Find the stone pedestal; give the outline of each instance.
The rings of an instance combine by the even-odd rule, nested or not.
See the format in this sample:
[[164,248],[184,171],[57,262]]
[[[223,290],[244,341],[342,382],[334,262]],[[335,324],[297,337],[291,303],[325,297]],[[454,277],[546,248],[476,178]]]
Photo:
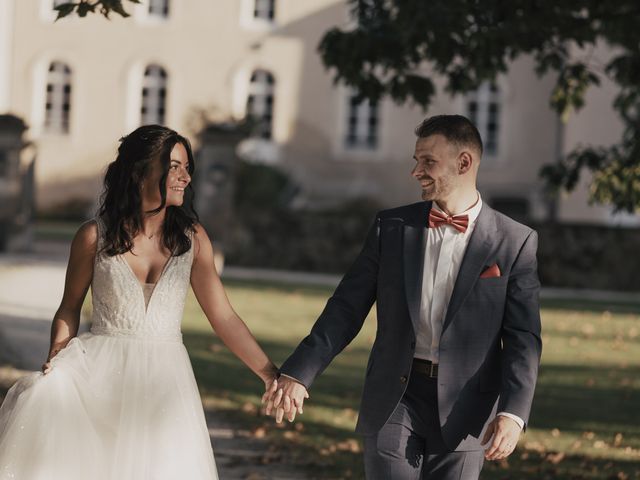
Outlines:
[[200,147],[195,154],[195,162],[196,168],[193,181],[196,194],[195,208],[199,215],[202,224],[207,230],[214,244],[214,249],[217,254],[217,266],[222,267],[225,242],[229,240],[234,226],[234,213],[233,209],[234,195],[234,169],[236,158],[236,146],[245,136],[235,124],[210,124],[199,134]]
[[22,251],[31,249],[33,240],[33,220],[35,200],[34,180],[35,158],[35,147],[24,140],[23,135],[27,127],[21,119],[12,115],[0,115],[0,251]]

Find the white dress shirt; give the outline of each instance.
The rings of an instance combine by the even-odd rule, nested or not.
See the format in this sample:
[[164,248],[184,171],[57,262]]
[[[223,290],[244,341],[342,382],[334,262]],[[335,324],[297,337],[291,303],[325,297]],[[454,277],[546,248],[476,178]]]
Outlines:
[[[465,233],[460,232],[450,225],[444,225],[438,228],[428,228],[426,234],[426,242],[423,271],[422,290],[419,327],[416,337],[416,344],[415,357],[438,363],[439,359],[439,342],[449,302],[462,261],[477,218],[482,207],[482,201],[478,193],[476,204],[461,214],[467,214],[469,218],[469,223]],[[434,202],[432,208],[444,211]]]
[[[415,358],[429,360],[436,364],[439,363],[439,343],[449,303],[464,255],[475,226],[476,220],[482,208],[482,200],[478,192],[476,203],[460,215],[468,215],[469,224],[465,233],[460,232],[450,225],[427,229],[423,273],[422,290],[418,330],[416,334],[416,341]],[[520,417],[504,412],[498,414],[511,418],[522,428],[525,423]],[[432,208],[443,211],[434,201]]]

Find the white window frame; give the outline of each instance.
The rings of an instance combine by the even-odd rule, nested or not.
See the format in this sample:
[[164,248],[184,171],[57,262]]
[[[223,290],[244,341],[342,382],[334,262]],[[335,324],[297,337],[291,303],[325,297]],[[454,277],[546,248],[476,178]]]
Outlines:
[[385,119],[389,117],[390,113],[389,108],[389,102],[382,98],[379,100],[377,110],[377,139],[375,148],[357,148],[346,146],[346,138],[349,126],[348,122],[350,105],[350,98],[354,93],[352,89],[341,84],[336,90],[336,94],[334,97],[336,115],[335,128],[332,135],[333,139],[332,158],[338,161],[373,162],[389,160],[386,150],[387,141],[386,137],[387,133],[383,128]]
[[[258,100],[257,113],[260,122],[264,122],[267,116],[269,117],[269,124],[268,126],[269,136],[265,137],[261,134],[253,137],[268,141],[270,141],[274,138],[274,111],[276,83],[275,77],[272,72],[266,69],[259,68],[252,71],[249,81],[248,89],[246,99],[246,114],[248,118],[253,113],[249,111],[249,100],[253,97],[254,101]],[[255,75],[264,75],[266,81],[251,81]],[[270,84],[267,79],[271,80]],[[270,98],[270,102],[266,101]]]
[[[73,99],[73,71],[67,63],[59,60],[54,60],[49,63],[44,84],[44,113],[43,118],[42,131],[47,134],[64,136],[71,134],[71,124]],[[50,71],[53,66],[59,66],[66,70],[60,71]],[[52,108],[47,108],[47,104],[51,104]],[[50,92],[49,85],[53,85]],[[58,76],[61,81],[56,81]]]
[[[142,25],[153,26],[165,25],[172,19],[175,14],[175,10],[179,2],[175,0],[143,0],[141,3],[134,5],[133,16],[136,22]],[[151,4],[160,1],[167,1],[167,8],[168,12],[167,15],[159,14],[154,14],[150,12]]]
[[251,162],[275,165],[280,163],[282,158],[282,151],[278,141],[283,139],[283,134],[277,121],[278,99],[278,92],[281,87],[279,78],[272,66],[259,63],[249,62],[237,70],[233,78],[233,90],[231,100],[231,107],[234,117],[239,120],[244,118],[247,114],[247,108],[248,98],[251,92],[251,78],[254,72],[262,70],[270,73],[274,79],[273,88],[273,95],[275,99],[273,103],[271,130],[271,140],[257,137],[248,137],[240,142],[236,151],[240,157]]
[[[142,88],[140,91],[139,125],[154,124],[166,125],[167,121],[168,90],[169,84],[169,76],[167,70],[161,65],[157,63],[150,63],[143,69]],[[155,69],[159,72],[158,76],[146,75],[150,69]],[[148,110],[153,107],[158,111],[152,117]],[[145,89],[147,92],[147,99],[145,99]],[[164,90],[164,95],[161,95],[162,90]],[[161,108],[163,112],[158,112]],[[144,112],[143,109],[148,109]]]
[[257,17],[255,15],[256,6],[258,2],[262,3],[271,0],[241,0],[240,9],[240,26],[248,30],[261,31],[270,31],[277,27],[278,9],[278,0],[274,0],[274,18],[272,19]]
[[[476,126],[482,138],[484,148],[483,157],[493,159],[500,157],[504,146],[501,141],[504,128],[504,110],[503,93],[501,87],[496,83],[485,81],[475,91],[468,94],[465,99],[465,111],[466,115]],[[493,141],[495,145],[493,149],[490,140],[489,127],[491,119],[491,107],[497,107],[497,119],[494,119],[497,126],[494,133]],[[471,114],[470,107],[473,102],[476,106],[476,110],[475,119]]]
[[254,0],[254,6],[253,17],[262,21],[273,23],[275,19],[276,0]]
[[[367,99],[365,99],[357,105],[353,104],[358,93],[351,89],[348,89],[344,98],[344,117],[343,128],[341,132],[344,151],[351,151],[374,152],[380,149],[381,130],[380,125],[382,101],[378,101],[375,105]],[[354,117],[356,121],[355,126],[355,139],[354,143],[349,143],[350,130],[352,125],[351,121]],[[371,128],[370,123],[372,112],[372,107],[375,107],[375,127]],[[369,144],[368,138],[372,136],[373,132],[374,144]],[[355,109],[355,117],[353,115]]]
[[[148,0],[147,9],[147,14],[148,16],[161,21],[165,21],[170,17],[171,13],[171,0]],[[152,12],[152,8],[159,8],[162,7],[163,12]]]

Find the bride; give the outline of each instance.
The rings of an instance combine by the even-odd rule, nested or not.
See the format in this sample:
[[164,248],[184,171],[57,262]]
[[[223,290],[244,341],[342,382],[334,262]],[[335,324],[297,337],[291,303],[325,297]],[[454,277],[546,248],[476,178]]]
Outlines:
[[[212,327],[232,352],[263,380],[266,390],[275,390],[276,369],[231,306],[216,271],[210,241],[186,198],[192,195],[190,183],[194,168],[193,155],[188,140],[169,128],[153,125],[141,127],[122,139],[116,160],[109,165],[104,181],[104,191],[98,216],[80,227],[72,243],[63,298],[52,322],[50,351],[42,370],[20,378],[8,393],[0,410],[0,479],[35,480],[217,480],[216,469],[200,397],[179,329],[189,283]],[[81,307],[91,285],[93,310],[91,332],[77,336]]]

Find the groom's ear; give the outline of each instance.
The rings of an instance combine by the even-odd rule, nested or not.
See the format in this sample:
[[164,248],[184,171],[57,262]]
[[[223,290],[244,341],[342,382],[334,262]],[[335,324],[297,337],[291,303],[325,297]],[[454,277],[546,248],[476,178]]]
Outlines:
[[468,149],[462,149],[459,154],[457,160],[458,166],[457,164],[459,174],[464,174],[468,172],[472,167],[474,163],[474,157]]

